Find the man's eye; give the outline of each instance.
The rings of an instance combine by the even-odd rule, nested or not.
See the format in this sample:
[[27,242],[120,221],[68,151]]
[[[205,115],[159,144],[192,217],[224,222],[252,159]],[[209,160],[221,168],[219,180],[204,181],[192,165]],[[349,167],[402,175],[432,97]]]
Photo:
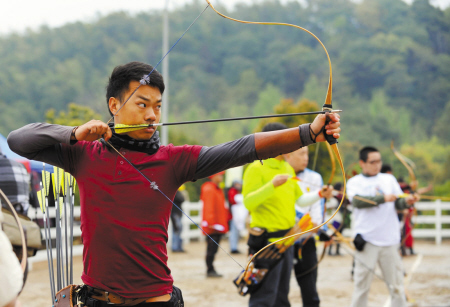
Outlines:
[[161,105],[157,105],[157,109],[160,110],[162,106]]
[[138,106],[145,108],[146,106],[146,104],[144,103],[139,103]]

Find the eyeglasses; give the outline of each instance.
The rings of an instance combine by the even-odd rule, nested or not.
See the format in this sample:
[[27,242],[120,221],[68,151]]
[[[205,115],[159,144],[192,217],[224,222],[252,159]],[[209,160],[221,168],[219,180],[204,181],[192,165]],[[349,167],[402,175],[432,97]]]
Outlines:
[[382,163],[382,160],[375,160],[373,161],[367,161],[366,163],[371,165],[380,164]]

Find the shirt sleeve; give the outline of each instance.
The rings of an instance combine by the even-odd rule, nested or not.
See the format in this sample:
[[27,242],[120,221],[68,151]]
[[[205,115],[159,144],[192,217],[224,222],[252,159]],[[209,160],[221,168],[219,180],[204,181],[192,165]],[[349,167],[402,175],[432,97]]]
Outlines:
[[[314,207],[318,207],[318,211],[320,212],[320,208],[321,208],[319,200],[320,200],[320,197],[317,191],[315,191],[313,192],[305,193],[299,197],[296,203],[298,206],[303,207],[313,206]],[[312,207],[311,210],[310,212],[312,212]],[[319,204],[318,206],[316,205]]]
[[12,151],[28,159],[41,161],[53,165],[64,168],[61,150],[61,144],[71,144],[70,137],[72,131],[74,127],[49,124],[45,123],[34,123],[13,131],[8,135],[8,144]]
[[244,204],[246,208],[251,212],[268,198],[274,195],[275,189],[271,180],[265,183],[260,179],[262,178],[260,170],[250,165],[244,173],[243,182],[245,183],[243,186],[242,194],[244,198]]
[[207,177],[227,169],[243,165],[252,162],[257,159],[255,146],[254,135],[249,135],[239,139],[211,147],[203,146],[199,154],[195,176],[195,180]]
[[[325,200],[324,199],[319,197],[319,198],[312,206],[310,212],[311,218],[313,223],[317,225],[323,223],[324,219]],[[316,172],[316,176],[314,184],[318,187],[314,190],[317,194],[318,196],[319,191],[323,185],[323,180],[321,175],[317,173]]]
[[385,202],[385,200],[384,195],[371,196],[367,196],[353,195],[355,196],[359,196],[364,199],[369,201],[373,201],[377,203],[377,205],[370,203],[361,199],[353,198],[353,199],[352,203],[353,207],[360,209],[366,208],[370,208],[375,207]]

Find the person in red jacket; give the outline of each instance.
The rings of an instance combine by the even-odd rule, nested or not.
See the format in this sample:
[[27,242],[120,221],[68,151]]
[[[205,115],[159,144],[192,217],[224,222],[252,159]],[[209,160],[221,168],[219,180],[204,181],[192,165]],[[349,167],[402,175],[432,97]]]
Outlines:
[[204,231],[208,234],[207,239],[206,264],[207,266],[207,277],[222,277],[222,275],[217,273],[214,268],[213,263],[216,254],[218,250],[218,245],[213,242],[219,243],[223,235],[228,232],[228,222],[229,212],[226,206],[224,193],[220,187],[220,183],[223,181],[224,173],[226,172],[220,172],[209,177],[210,181],[206,182],[202,185],[200,198],[203,203],[203,213],[201,226]]

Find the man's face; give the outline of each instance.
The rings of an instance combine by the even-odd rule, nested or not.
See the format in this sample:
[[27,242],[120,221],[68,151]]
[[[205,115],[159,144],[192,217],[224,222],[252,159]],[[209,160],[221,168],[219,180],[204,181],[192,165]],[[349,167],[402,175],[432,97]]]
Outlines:
[[[159,123],[161,115],[161,108],[162,96],[158,88],[153,87],[146,85],[141,85],[120,111],[114,118],[115,124],[125,124],[129,125],[144,124],[154,124]],[[125,101],[135,90],[140,84],[138,81],[131,81],[128,89],[123,96],[124,101],[121,103],[118,98],[111,97],[109,101],[109,108],[114,115],[120,107]],[[156,127],[149,127],[147,128],[129,132],[125,134],[137,140],[148,140],[152,137],[156,130]]]
[[211,181],[215,183],[217,185],[218,185],[223,181],[224,177],[224,175],[220,173],[219,173],[217,174],[216,174],[211,177]]
[[294,169],[296,173],[298,173],[304,170],[308,165],[309,160],[308,151],[309,153],[308,147],[303,147],[289,154],[285,155],[285,159]]
[[381,170],[382,165],[381,154],[378,152],[370,152],[368,155],[367,161],[365,162],[361,160],[359,160],[360,165],[363,173],[369,176],[374,176],[378,174]]

